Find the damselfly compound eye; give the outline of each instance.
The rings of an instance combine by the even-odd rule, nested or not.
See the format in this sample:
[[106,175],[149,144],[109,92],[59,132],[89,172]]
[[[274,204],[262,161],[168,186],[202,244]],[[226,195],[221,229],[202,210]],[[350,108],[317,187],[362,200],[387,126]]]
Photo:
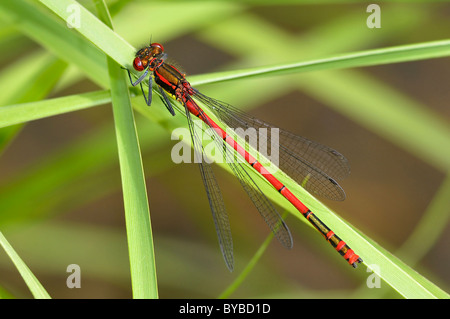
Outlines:
[[162,54],[164,51],[164,49],[162,45],[158,43],[153,43],[149,46],[151,47],[151,52],[153,56],[156,56]]
[[153,47],[157,47],[160,48],[161,52],[165,51],[164,50],[163,46],[161,44],[157,43],[152,43],[151,45],[152,49]]
[[133,65],[134,69],[138,71],[143,71],[147,65],[147,64],[146,60],[142,61],[140,57],[136,57],[134,60]]

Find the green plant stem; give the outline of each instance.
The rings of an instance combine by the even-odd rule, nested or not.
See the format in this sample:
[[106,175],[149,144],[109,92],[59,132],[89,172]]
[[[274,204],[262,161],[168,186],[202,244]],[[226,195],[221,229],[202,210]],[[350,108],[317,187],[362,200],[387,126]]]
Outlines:
[[[108,57],[107,62],[110,77],[111,95],[116,132],[123,191],[123,195],[129,252],[133,294],[133,298],[157,298],[158,296],[154,251],[147,194],[140,149],[135,124],[131,103],[124,72],[114,60]],[[96,1],[96,6],[100,16],[104,19],[106,23],[112,26],[106,4],[102,1]]]
[[25,282],[33,295],[37,299],[50,299],[50,296],[38,280],[19,256],[15,251],[1,232],[0,233],[0,244],[11,259],[20,273]]

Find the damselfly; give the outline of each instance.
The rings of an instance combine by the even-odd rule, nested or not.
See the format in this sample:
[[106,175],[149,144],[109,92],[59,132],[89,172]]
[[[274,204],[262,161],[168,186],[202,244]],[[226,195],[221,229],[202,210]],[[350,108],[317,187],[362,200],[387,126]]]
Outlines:
[[[196,131],[192,115],[197,117],[214,131],[214,141],[231,157],[226,160],[235,175],[278,240],[287,248],[292,248],[292,236],[287,226],[273,205],[247,171],[249,167],[244,163],[234,160],[237,155],[245,160],[254,170],[260,174],[304,216],[355,269],[362,259],[342,240],[299,200],[288,188],[266,169],[264,165],[253,156],[203,111],[199,104],[205,104],[214,115],[232,129],[243,128],[239,131],[249,133],[248,128],[265,129],[276,129],[273,125],[255,118],[230,105],[204,95],[190,85],[183,74],[172,65],[165,62],[166,57],[163,46],[158,43],[153,43],[137,52],[133,64],[134,69],[144,73],[134,82],[128,69],[129,80],[133,86],[140,84],[146,103],[150,106],[152,99],[152,82],[156,83],[163,102],[171,114],[176,115],[168,94],[183,105],[189,128],[194,149],[197,154],[202,154],[204,150],[201,139]],[[345,200],[345,194],[337,181],[349,175],[349,166],[345,157],[335,150],[289,132],[279,129],[279,168],[290,176],[312,194],[326,197],[333,200]],[[221,250],[227,266],[232,271],[234,266],[232,237],[228,217],[220,190],[210,164],[206,161],[199,161],[199,167],[211,209]],[[148,93],[146,96],[142,83],[148,77]],[[232,155],[226,150],[232,150]]]

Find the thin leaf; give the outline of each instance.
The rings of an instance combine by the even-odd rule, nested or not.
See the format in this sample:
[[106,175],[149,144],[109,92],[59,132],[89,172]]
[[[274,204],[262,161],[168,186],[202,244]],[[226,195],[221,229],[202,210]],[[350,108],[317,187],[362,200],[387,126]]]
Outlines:
[[0,244],[13,262],[20,273],[25,282],[33,295],[37,299],[50,299],[50,296],[38,280],[23,261],[15,251],[1,232],[0,233]]
[[[0,1],[0,17],[6,21],[10,21],[23,33],[36,41],[63,60],[76,65],[93,81],[101,86],[108,85],[108,80],[106,70],[106,62],[102,53],[91,43],[81,36],[73,29],[68,28],[67,24],[58,19],[47,9],[37,2],[25,0],[18,0],[16,1]],[[67,10],[67,2],[62,10]],[[77,2],[72,2],[72,4],[79,6]]]
[[66,113],[91,107],[104,104],[111,102],[111,96],[109,91],[97,91],[52,99],[48,99],[41,101],[17,104],[0,107],[0,127],[4,127],[16,124],[23,123],[34,120]]
[[450,56],[450,40],[442,40],[436,41],[377,49],[345,54],[308,61],[277,65],[214,73],[205,75],[192,76],[190,79],[191,84],[196,85],[226,81],[234,79],[245,78],[264,75],[283,75],[301,72],[335,69],[363,67],[420,60],[445,57]]
[[[124,72],[114,60],[108,57],[107,62],[110,79],[112,105],[117,138],[117,142],[121,172],[124,203],[131,271],[133,298],[158,298],[154,250],[149,208],[141,155],[130,98]],[[105,3],[100,0],[97,4],[97,10],[104,21],[112,27],[112,23]]]

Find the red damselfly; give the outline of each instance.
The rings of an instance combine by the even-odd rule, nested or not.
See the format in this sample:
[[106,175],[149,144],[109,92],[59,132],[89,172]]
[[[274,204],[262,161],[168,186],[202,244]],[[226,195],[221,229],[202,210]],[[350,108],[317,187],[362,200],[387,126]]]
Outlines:
[[[153,43],[137,52],[133,64],[134,69],[144,73],[134,82],[128,69],[129,80],[133,86],[140,84],[146,103],[150,106],[152,99],[152,82],[156,83],[163,102],[171,114],[176,115],[168,94],[182,104],[188,121],[191,138],[196,154],[202,154],[204,150],[201,139],[196,132],[192,116],[196,116],[214,131],[214,140],[224,150],[232,149],[232,157],[240,155],[255,170],[260,174],[303,215],[354,268],[363,260],[342,240],[299,200],[287,187],[274,176],[253,156],[204,112],[198,103],[206,105],[216,117],[232,129],[242,128],[241,132],[248,132],[248,128],[265,129],[275,129],[274,126],[251,116],[230,105],[206,96],[191,86],[183,74],[172,65],[165,62],[166,56],[162,44]],[[333,149],[281,129],[279,129],[279,168],[290,176],[312,194],[326,197],[333,200],[345,200],[345,193],[336,181],[349,175],[349,166],[345,157]],[[292,236],[287,226],[275,208],[248,173],[248,166],[238,161],[226,159],[231,169],[278,240],[286,247],[292,248]],[[233,271],[233,245],[228,216],[226,211],[221,193],[210,164],[205,161],[200,161],[199,166],[211,209],[222,253],[228,268]],[[148,93],[146,96],[142,83],[148,78]]]

